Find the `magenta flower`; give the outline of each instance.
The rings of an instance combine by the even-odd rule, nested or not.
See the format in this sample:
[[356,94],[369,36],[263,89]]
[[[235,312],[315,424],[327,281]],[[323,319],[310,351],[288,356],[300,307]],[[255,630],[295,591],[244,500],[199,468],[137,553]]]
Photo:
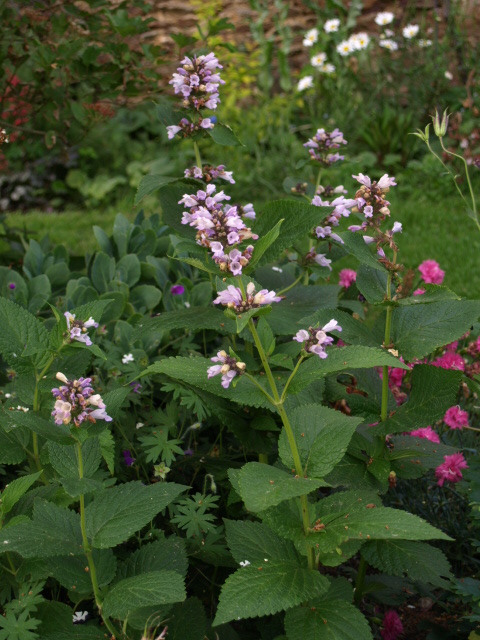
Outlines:
[[345,288],[349,288],[356,280],[357,272],[351,269],[342,269],[339,273],[339,285]]
[[436,468],[435,475],[438,479],[438,485],[442,487],[445,481],[455,483],[461,480],[463,476],[461,472],[462,469],[469,468],[462,453],[455,453],[453,454],[444,456],[445,462],[440,465]]
[[185,287],[182,285],[173,285],[170,290],[171,294],[174,295],[182,295],[185,291]]
[[124,462],[126,466],[132,466],[135,462],[136,459],[132,457],[131,452],[130,450],[125,450],[122,452],[124,457]]
[[16,288],[16,284],[12,282],[8,284],[9,289],[14,290]]
[[327,332],[335,331],[342,331],[342,328],[338,325],[337,321],[332,319],[320,329],[311,327],[307,330],[299,330],[292,339],[303,344],[303,349],[307,352],[314,353],[323,359],[327,358],[326,347],[333,343],[333,339],[331,336],[327,336]]
[[446,411],[443,421],[452,429],[461,429],[466,426],[468,426],[468,413],[461,409],[458,405],[450,408]]
[[207,371],[207,377],[210,378],[219,374],[222,374],[222,380],[221,384],[223,388],[228,388],[234,377],[244,373],[246,367],[245,363],[239,361],[235,358],[229,356],[225,351],[222,350],[217,353],[217,356],[211,358],[212,362],[219,362],[220,364],[210,367]]
[[444,279],[445,273],[440,267],[440,265],[434,260],[426,260],[419,265],[418,269],[424,282],[438,285],[442,283]]
[[429,426],[417,429],[409,432],[408,435],[416,437],[423,438],[435,443],[440,443],[440,438],[438,434]]
[[454,369],[458,370],[465,371],[465,361],[459,354],[449,351],[448,351],[431,363],[432,365],[438,367],[446,369]]
[[420,287],[421,288],[417,288],[413,293],[414,296],[421,295],[423,295],[426,291],[425,289]]
[[384,640],[396,640],[403,632],[403,625],[401,620],[397,612],[393,610],[390,610],[385,613],[383,621],[383,628],[381,631],[381,635]]

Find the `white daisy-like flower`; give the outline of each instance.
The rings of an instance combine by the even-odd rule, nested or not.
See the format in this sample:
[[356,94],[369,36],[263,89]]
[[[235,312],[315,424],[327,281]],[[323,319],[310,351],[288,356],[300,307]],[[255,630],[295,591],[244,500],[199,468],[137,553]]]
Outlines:
[[375,19],[374,19],[376,24],[381,26],[389,24],[393,21],[395,17],[393,13],[389,12],[381,12],[376,15]]
[[368,34],[364,32],[360,32],[362,33],[355,34],[351,36],[350,40],[355,50],[362,50],[367,48],[370,41]]
[[324,29],[326,33],[330,33],[338,31],[340,24],[340,20],[338,19],[331,19],[326,21],[324,25]]
[[379,41],[379,45],[384,48],[394,51],[398,50],[398,45],[394,40],[388,39],[384,39]]
[[132,353],[127,353],[129,354],[125,354],[122,358],[122,362],[123,364],[127,364],[134,361],[134,357]]
[[88,616],[88,611],[83,612],[78,611],[74,613],[73,618],[73,623],[81,623],[85,622]]
[[414,37],[418,34],[419,29],[419,25],[410,24],[403,28],[402,33],[403,35],[406,39],[410,39]]
[[299,91],[303,91],[312,87],[313,87],[313,76],[304,76],[306,77],[300,79],[297,86],[297,90]]
[[336,68],[334,67],[336,66],[330,63],[326,63],[319,68],[319,70],[321,73],[330,74],[334,73]]
[[312,66],[316,67],[320,67],[325,63],[327,58],[327,54],[323,52],[318,53],[312,57],[310,61]]
[[304,37],[303,44],[306,47],[310,47],[317,42],[319,33],[317,28],[315,28],[310,30],[306,33]]
[[419,39],[418,44],[421,48],[424,48],[428,47],[432,45],[432,40],[428,39]]
[[351,41],[349,40],[345,40],[343,41],[337,45],[336,49],[338,53],[342,56],[346,56],[350,55],[353,51],[354,47]]

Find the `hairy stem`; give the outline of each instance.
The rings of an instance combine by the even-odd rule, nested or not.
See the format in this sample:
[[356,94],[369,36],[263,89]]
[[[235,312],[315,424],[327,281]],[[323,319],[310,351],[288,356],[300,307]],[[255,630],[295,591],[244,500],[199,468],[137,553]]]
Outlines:
[[[383,422],[387,419],[388,409],[388,396],[389,384],[388,365],[383,365],[382,391],[381,414],[381,421]],[[393,307],[389,305],[386,311],[385,331],[384,344],[385,349],[388,349],[390,344],[391,327]],[[386,300],[391,302],[391,292],[392,276],[390,271],[387,278]],[[394,252],[393,261],[394,265],[396,261],[396,252]]]

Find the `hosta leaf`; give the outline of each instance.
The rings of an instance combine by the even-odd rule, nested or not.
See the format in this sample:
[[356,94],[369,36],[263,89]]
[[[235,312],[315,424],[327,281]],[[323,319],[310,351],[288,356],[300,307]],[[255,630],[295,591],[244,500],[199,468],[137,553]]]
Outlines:
[[453,578],[448,561],[442,551],[425,543],[407,540],[374,540],[366,543],[362,548],[362,554],[367,562],[381,572],[397,576],[406,576],[412,580],[429,583],[439,587],[449,589],[449,580]]
[[128,617],[129,612],[141,607],[179,602],[185,599],[186,595],[183,577],[174,571],[152,571],[122,580],[109,590],[103,602],[103,613],[107,616],[120,619],[124,619]]
[[399,407],[394,415],[377,426],[371,428],[371,433],[383,435],[407,431],[430,425],[443,418],[447,409],[455,404],[462,375],[462,371],[452,370],[446,370],[442,368],[426,365],[415,365],[412,372],[411,383],[412,390],[408,401]]
[[139,482],[131,482],[107,490],[98,496],[87,506],[85,514],[87,535],[94,547],[99,548],[113,547],[127,540],[130,536],[148,523],[158,513],[162,510],[178,495],[187,488],[174,483],[162,483],[146,486]]
[[367,620],[359,610],[352,604],[341,599],[329,598],[329,593],[323,598],[319,598],[309,602],[309,606],[299,607],[287,611],[285,618],[285,627],[289,640],[372,640],[373,636]]
[[284,220],[278,237],[263,255],[260,263],[265,264],[274,261],[286,248],[291,248],[295,240],[304,236],[323,219],[327,212],[324,208],[316,207],[310,204],[292,200],[280,200],[271,202],[264,206],[258,217],[253,229],[260,237],[264,236],[282,219]]
[[249,618],[274,614],[292,607],[304,601],[321,594],[327,591],[329,584],[327,579],[318,572],[300,566],[295,562],[280,562],[272,559],[272,561],[257,563],[240,569],[228,578],[222,588],[216,617],[212,626],[216,626],[238,618]]
[[[362,422],[362,418],[349,417],[342,413],[317,404],[300,407],[292,412],[290,419],[303,467],[304,475],[315,478],[324,478],[343,457],[346,452],[348,444],[357,426]],[[289,468],[295,467],[293,458],[285,429],[283,429],[279,441],[279,454],[285,466]]]
[[243,562],[247,560],[252,564],[265,562],[265,559],[292,562],[299,561],[299,557],[292,543],[279,537],[269,526],[257,522],[243,521],[224,520],[226,531],[227,543],[234,558],[237,563]]
[[33,520],[27,523],[18,524],[0,532],[0,542],[2,549],[16,552],[25,558],[43,558],[64,555],[83,555],[82,540],[80,526],[80,515],[70,510],[42,500],[37,500],[34,505]]
[[480,301],[466,300],[448,300],[423,305],[403,307],[394,309],[392,319],[392,340],[396,349],[407,361],[416,358],[421,358],[427,355],[437,348],[447,344],[461,337],[478,319],[480,315]]
[[309,478],[296,477],[280,469],[256,462],[250,462],[243,466],[239,475],[239,491],[247,509],[256,512],[264,510],[290,498],[308,494],[323,485],[322,481]]

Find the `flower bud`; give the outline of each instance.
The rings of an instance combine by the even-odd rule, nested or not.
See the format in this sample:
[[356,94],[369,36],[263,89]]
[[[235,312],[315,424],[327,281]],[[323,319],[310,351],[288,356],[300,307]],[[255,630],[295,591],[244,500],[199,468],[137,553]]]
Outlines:
[[244,371],[246,368],[246,364],[243,362],[237,362],[236,365],[237,369],[241,369],[239,370]]
[[390,215],[390,209],[389,211],[388,207],[383,207],[378,211],[383,215]]
[[226,351],[222,350],[218,353],[218,357],[219,356],[223,358],[226,358],[227,356],[227,355]]
[[68,379],[67,378],[63,373],[59,372],[57,372],[56,377],[58,380],[64,383],[68,383]]
[[222,374],[226,374],[230,369],[230,365],[226,364],[225,364],[221,367],[220,371]]
[[447,113],[447,109],[445,109],[441,121],[438,111],[435,112],[435,116],[431,116],[433,124],[435,135],[440,138],[445,136],[447,130],[449,117]]

